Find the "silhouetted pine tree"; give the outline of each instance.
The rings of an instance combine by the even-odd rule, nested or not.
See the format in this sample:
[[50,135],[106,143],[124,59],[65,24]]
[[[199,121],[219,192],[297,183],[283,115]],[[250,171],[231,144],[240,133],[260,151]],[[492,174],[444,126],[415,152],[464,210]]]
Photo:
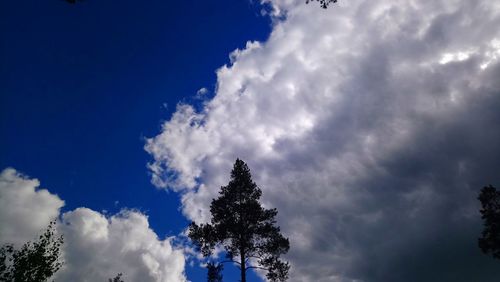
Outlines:
[[260,189],[252,180],[249,168],[242,160],[237,159],[231,172],[231,179],[227,186],[221,187],[219,198],[213,199],[210,208],[212,216],[210,223],[198,225],[193,222],[189,227],[189,236],[205,257],[210,255],[216,245],[221,245],[225,248],[227,260],[234,263],[240,268],[241,282],[246,282],[246,270],[256,268],[268,271],[266,277],[271,281],[284,281],[288,278],[289,264],[280,260],[280,255],[285,254],[289,249],[289,240],[280,233],[280,228],[276,226],[275,216],[277,215],[277,209],[264,209],[259,202],[262,193]]

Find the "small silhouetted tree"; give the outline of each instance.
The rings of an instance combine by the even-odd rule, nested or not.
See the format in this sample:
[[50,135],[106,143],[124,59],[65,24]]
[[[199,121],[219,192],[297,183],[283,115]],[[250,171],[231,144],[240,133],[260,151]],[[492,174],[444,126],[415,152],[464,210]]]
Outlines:
[[223,268],[223,264],[210,262],[207,265],[207,282],[222,282],[223,277],[222,272]]
[[331,3],[335,3],[338,1],[336,0],[306,0],[306,4],[308,4],[310,2],[317,1],[315,2],[320,2],[320,6],[325,9],[327,9],[330,4]]
[[259,202],[262,193],[260,189],[252,180],[249,168],[242,160],[237,159],[231,172],[231,179],[227,186],[221,187],[219,198],[213,199],[210,208],[212,217],[210,223],[198,225],[193,222],[189,227],[189,236],[205,257],[210,256],[216,245],[222,245],[226,252],[227,261],[235,263],[240,268],[241,282],[246,282],[246,270],[254,268],[262,269],[267,271],[266,277],[271,281],[284,281],[288,278],[289,264],[280,260],[280,255],[289,251],[289,240],[280,233],[280,228],[276,224],[275,216],[277,215],[277,209],[264,209]]
[[29,282],[39,282],[48,280],[51,277],[62,267],[63,263],[60,258],[61,253],[60,249],[63,243],[63,236],[56,237],[55,230],[55,221],[52,221],[43,234],[39,236],[38,240],[25,243],[18,251],[10,244],[3,245],[0,249],[0,258],[1,262],[0,269],[0,281]]
[[109,277],[108,282],[124,282],[121,277],[122,277],[122,273],[118,273],[114,278],[110,278]]
[[486,254],[490,254],[495,258],[500,259],[500,191],[490,185],[489,186],[483,187],[478,198],[481,203],[482,207],[480,211],[484,224],[484,228],[478,242],[480,249]]

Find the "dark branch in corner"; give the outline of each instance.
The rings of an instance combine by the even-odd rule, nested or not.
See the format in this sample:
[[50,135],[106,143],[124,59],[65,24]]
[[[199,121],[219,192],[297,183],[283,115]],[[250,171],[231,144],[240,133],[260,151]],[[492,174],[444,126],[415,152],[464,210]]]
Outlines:
[[320,6],[324,9],[327,9],[330,4],[331,3],[335,3],[338,1],[336,0],[306,0],[306,4],[308,4],[310,2],[315,1],[320,2]]

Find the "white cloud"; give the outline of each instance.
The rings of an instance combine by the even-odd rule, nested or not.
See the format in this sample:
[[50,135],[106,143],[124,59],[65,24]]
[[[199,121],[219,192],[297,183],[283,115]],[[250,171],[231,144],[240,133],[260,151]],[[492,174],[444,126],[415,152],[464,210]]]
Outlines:
[[482,185],[500,182],[497,170],[499,165],[500,119],[500,70],[494,45],[500,38],[500,10],[494,1],[439,0],[435,1],[340,1],[326,10],[294,0],[270,1],[285,18],[276,22],[268,41],[248,43],[244,50],[237,50],[231,54],[232,65],[219,68],[215,97],[198,113],[189,105],[179,105],[175,114],[163,126],[161,133],[147,142],[146,149],[155,158],[151,166],[154,184],[182,192],[184,215],[193,220],[208,220],[210,201],[227,181],[232,164],[238,156],[248,162],[257,183],[262,187],[265,204],[278,208],[280,223],[292,243],[288,258],[292,264],[292,281],[492,281],[500,274],[495,262],[479,253],[476,243],[480,228],[476,195]]
[[195,96],[196,99],[200,99],[202,100],[206,99],[206,95],[210,92],[209,91],[207,88],[203,87],[204,88],[200,88],[197,92]]
[[170,239],[160,240],[149,226],[147,217],[139,212],[135,211],[125,210],[118,214],[107,218],[102,214],[86,208],[79,208],[63,215],[63,223],[60,229],[65,238],[65,254],[66,264],[58,275],[58,279],[65,281],[106,281],[108,277],[113,277],[118,273],[123,273],[124,281],[186,281],[184,274],[184,256],[182,250],[173,248]]
[[0,244],[11,243],[18,246],[33,238],[36,233],[47,227],[50,221],[57,218],[61,207],[64,206],[64,202],[56,195],[52,194],[45,189],[39,189],[40,184],[37,179],[30,179],[11,168],[7,168],[1,172],[0,177]]
[[[125,281],[154,281],[158,282],[185,281],[184,268],[185,260],[183,251],[173,246],[170,238],[161,240],[149,226],[147,216],[137,211],[129,210],[123,210],[118,214],[109,217],[98,212],[85,208],[78,208],[61,215],[62,221],[58,226],[58,232],[64,236],[63,255],[65,263],[62,269],[55,276],[56,281],[105,281],[121,272]],[[40,182],[36,179],[31,179],[18,173],[13,169],[5,169],[0,176],[0,242],[21,244],[32,239],[48,226],[49,221],[59,217],[59,209],[65,204],[58,197],[45,190],[36,190]]]

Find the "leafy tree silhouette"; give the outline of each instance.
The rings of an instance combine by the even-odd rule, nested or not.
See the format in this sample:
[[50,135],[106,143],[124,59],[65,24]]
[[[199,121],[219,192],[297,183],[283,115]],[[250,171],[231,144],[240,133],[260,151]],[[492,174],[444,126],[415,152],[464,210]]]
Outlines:
[[336,0],[306,0],[306,4],[308,4],[310,2],[317,1],[315,2],[320,2],[320,6],[325,9],[327,9],[330,3],[335,3],[338,1]]
[[484,221],[484,227],[481,236],[478,240],[478,245],[485,254],[490,254],[495,258],[500,259],[500,191],[490,185],[482,188],[482,189],[478,198],[481,203],[482,207],[480,211],[481,217]]
[[207,265],[207,271],[208,269],[207,278],[207,282],[222,282],[223,277],[221,271],[222,273],[223,268],[223,264],[217,263],[219,264],[217,264],[210,262]]
[[252,180],[249,168],[242,160],[237,159],[231,172],[231,179],[227,186],[221,187],[219,198],[213,199],[210,208],[212,216],[210,223],[198,225],[194,222],[189,225],[189,237],[205,257],[209,257],[216,246],[223,246],[226,252],[226,262],[233,262],[240,268],[241,282],[246,282],[246,271],[253,268],[267,270],[266,277],[271,281],[284,281],[288,278],[289,264],[280,260],[280,255],[289,251],[289,240],[280,233],[280,228],[276,226],[275,216],[277,215],[277,209],[264,209],[259,202],[262,193],[260,189]]
[[52,220],[43,234],[39,236],[38,240],[34,242],[27,242],[18,250],[14,249],[13,245],[9,244],[3,245],[0,249],[0,281],[29,282],[37,282],[46,281],[62,267],[63,263],[60,259],[61,252],[60,248],[63,243],[63,236],[56,237],[55,232],[55,221]]

